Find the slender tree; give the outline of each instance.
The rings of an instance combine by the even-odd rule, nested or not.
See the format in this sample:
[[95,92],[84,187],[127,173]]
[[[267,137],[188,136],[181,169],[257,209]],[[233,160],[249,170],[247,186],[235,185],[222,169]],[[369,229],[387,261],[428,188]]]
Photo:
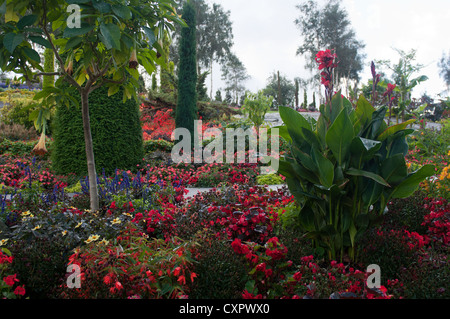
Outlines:
[[450,91],[450,52],[448,56],[444,53],[443,53],[442,57],[438,63],[438,65],[440,73],[439,72],[440,75],[443,79],[447,87],[447,91]]
[[235,54],[231,53],[227,58],[226,63],[222,65],[222,78],[225,82],[227,86],[226,89],[227,91],[232,92],[232,102],[237,105],[239,101],[239,97],[245,90],[244,82],[250,78],[244,65]]
[[[225,11],[221,5],[214,3],[210,6],[203,0],[191,0],[191,4],[194,6],[196,14],[197,56],[197,74],[203,74],[202,69],[208,69],[210,76],[210,99],[213,100],[213,69],[214,63],[218,63],[222,65],[226,63],[226,59],[233,45],[233,35],[232,24],[230,18],[230,11]],[[177,65],[180,58],[178,54],[179,50],[179,41],[175,41],[182,30],[180,29],[174,35],[175,42],[173,46],[172,55],[172,59]]]
[[184,128],[188,129],[192,137],[194,136],[194,122],[197,117],[197,79],[198,79],[196,63],[197,63],[196,52],[196,14],[195,9],[191,2],[187,1],[183,7],[182,19],[186,22],[187,26],[182,28],[179,47],[179,56],[180,58],[178,70],[178,96],[175,121],[177,128]]

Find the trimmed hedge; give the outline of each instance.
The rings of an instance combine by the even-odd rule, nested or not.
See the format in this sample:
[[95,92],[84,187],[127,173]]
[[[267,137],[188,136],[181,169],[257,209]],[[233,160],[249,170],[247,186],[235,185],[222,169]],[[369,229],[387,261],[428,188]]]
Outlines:
[[[116,169],[133,170],[141,163],[144,155],[142,132],[140,120],[140,113],[138,103],[132,99],[122,102],[123,92],[121,91],[109,97],[107,87],[100,87],[91,93],[89,97],[90,117],[94,151],[97,172],[104,170],[106,174],[112,174]],[[81,98],[75,91],[74,96],[79,102],[79,107],[71,106],[70,108],[58,105],[54,123],[54,142],[52,156],[53,168],[59,174],[74,173],[78,175],[87,175],[87,166],[81,110]]]

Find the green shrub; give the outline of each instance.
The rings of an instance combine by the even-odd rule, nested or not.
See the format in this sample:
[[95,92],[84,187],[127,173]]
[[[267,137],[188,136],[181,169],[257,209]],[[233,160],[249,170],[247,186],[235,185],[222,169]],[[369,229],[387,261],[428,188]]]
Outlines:
[[[118,169],[133,170],[141,162],[143,155],[142,129],[140,123],[138,106],[135,100],[129,100],[124,103],[122,101],[122,95],[120,91],[112,96],[108,96],[106,87],[101,87],[91,93],[89,97],[91,129],[97,171],[101,172],[103,168],[108,175]],[[75,173],[79,175],[85,175],[87,171],[84,137],[81,110],[74,106],[69,107],[59,106],[56,113],[54,127],[54,149],[52,153],[53,169],[60,174]],[[74,92],[74,96],[79,102],[80,97]]]
[[144,150],[145,154],[152,152],[158,151],[167,152],[171,152],[172,148],[173,148],[174,144],[165,140],[147,140],[149,141],[144,141]]
[[12,155],[13,156],[22,156],[31,154],[32,151],[34,147],[37,142],[36,141],[28,142],[16,141],[14,142],[7,139],[4,139],[0,144],[0,154],[4,154],[7,153]]
[[197,279],[193,282],[189,296],[192,299],[240,299],[247,280],[247,267],[245,262],[236,256],[229,242],[219,240],[213,236],[209,238],[202,238],[201,243],[202,243],[197,252],[199,256],[193,270],[197,275]]
[[61,284],[65,274],[68,254],[63,245],[57,241],[46,238],[35,238],[30,241],[16,241],[10,248],[14,257],[12,265],[13,271],[19,274],[20,282],[26,285],[26,296],[32,299],[46,299],[51,298],[54,294],[55,288]]
[[264,175],[261,175],[257,176],[256,180],[258,185],[280,185],[285,183],[283,179],[280,175],[276,174],[268,174]]
[[424,216],[430,213],[429,208],[427,209],[424,205],[430,202],[424,199],[426,199],[428,195],[423,191],[419,190],[411,197],[404,199],[394,199],[388,204],[389,214],[384,215],[384,223],[395,229],[407,228],[409,231],[416,232],[423,234],[427,232],[427,227],[421,224],[424,222]]

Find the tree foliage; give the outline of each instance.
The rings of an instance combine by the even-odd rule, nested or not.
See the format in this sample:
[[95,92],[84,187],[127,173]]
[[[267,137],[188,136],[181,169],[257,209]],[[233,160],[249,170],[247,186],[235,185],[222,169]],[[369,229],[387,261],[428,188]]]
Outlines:
[[227,57],[226,62],[222,66],[222,80],[224,80],[226,85],[226,89],[225,90],[231,94],[233,103],[238,104],[239,98],[245,90],[244,82],[250,78],[244,65],[240,60],[234,53],[230,53]]
[[[211,80],[210,97],[212,100],[213,84],[213,67],[214,63],[225,63],[227,56],[230,52],[233,45],[233,35],[232,24],[230,18],[230,11],[225,11],[220,4],[214,3],[211,6],[203,0],[190,0],[191,3],[195,9],[196,15],[197,51],[197,74],[202,74],[202,68],[209,70]],[[172,59],[177,65],[180,58],[178,54],[179,50],[179,41],[177,41],[182,30],[178,28],[174,35],[175,40],[171,54]]]
[[[307,62],[307,69],[311,70],[315,70],[315,56],[318,51],[326,49],[333,49],[339,58],[339,66],[338,70],[334,75],[334,83],[338,85],[341,79],[347,79],[359,81],[359,73],[363,67],[363,61],[364,55],[360,52],[365,46],[361,41],[356,40],[356,35],[351,26],[346,10],[340,6],[339,0],[329,0],[323,8],[320,8],[315,0],[309,0],[302,3],[296,7],[300,10],[300,17],[294,21],[302,34],[303,42],[297,51],[297,55],[305,55]],[[311,81],[318,82],[318,72]]]
[[274,72],[267,80],[267,84],[263,91],[266,96],[270,96],[274,97],[273,105],[277,107],[281,105],[284,106],[292,106],[294,103],[296,88],[294,84],[284,75],[280,75]]
[[448,56],[444,53],[442,56],[442,57],[438,63],[438,66],[440,71],[440,75],[443,79],[447,87],[450,87],[450,53]]
[[196,14],[194,6],[188,1],[184,4],[182,16],[187,25],[186,27],[182,28],[180,40],[179,51],[180,60],[178,70],[178,97],[175,122],[177,128],[184,128],[188,129],[192,138],[194,135],[194,121],[197,116],[197,80],[198,80],[196,64],[197,60],[196,55]]

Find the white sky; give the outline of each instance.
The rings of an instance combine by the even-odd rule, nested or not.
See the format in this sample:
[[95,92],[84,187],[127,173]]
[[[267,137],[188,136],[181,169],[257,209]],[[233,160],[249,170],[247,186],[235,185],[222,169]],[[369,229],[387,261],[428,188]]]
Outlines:
[[[436,98],[438,94],[446,89],[443,79],[439,77],[437,63],[444,52],[450,53],[449,23],[450,19],[450,0],[342,0],[343,6],[347,11],[357,39],[365,43],[366,67],[360,74],[364,84],[371,77],[370,64],[372,60],[390,60],[394,63],[398,62],[399,56],[393,48],[409,51],[413,49],[417,49],[416,62],[426,66],[417,76],[424,74],[430,79],[413,89],[413,97],[419,97],[424,93]],[[251,79],[246,82],[246,88],[253,92],[265,87],[269,76],[278,70],[292,81],[295,77],[309,77],[308,71],[304,69],[303,57],[296,56],[296,50],[301,44],[301,33],[293,21],[300,16],[300,11],[295,6],[303,0],[208,0],[208,2],[221,4],[226,11],[230,10],[230,17],[233,24],[234,44],[233,50],[244,64]],[[225,87],[220,79],[220,66],[214,66],[213,97],[217,89]],[[387,76],[391,75],[390,71],[386,70]],[[206,80],[208,87],[210,80]]]

